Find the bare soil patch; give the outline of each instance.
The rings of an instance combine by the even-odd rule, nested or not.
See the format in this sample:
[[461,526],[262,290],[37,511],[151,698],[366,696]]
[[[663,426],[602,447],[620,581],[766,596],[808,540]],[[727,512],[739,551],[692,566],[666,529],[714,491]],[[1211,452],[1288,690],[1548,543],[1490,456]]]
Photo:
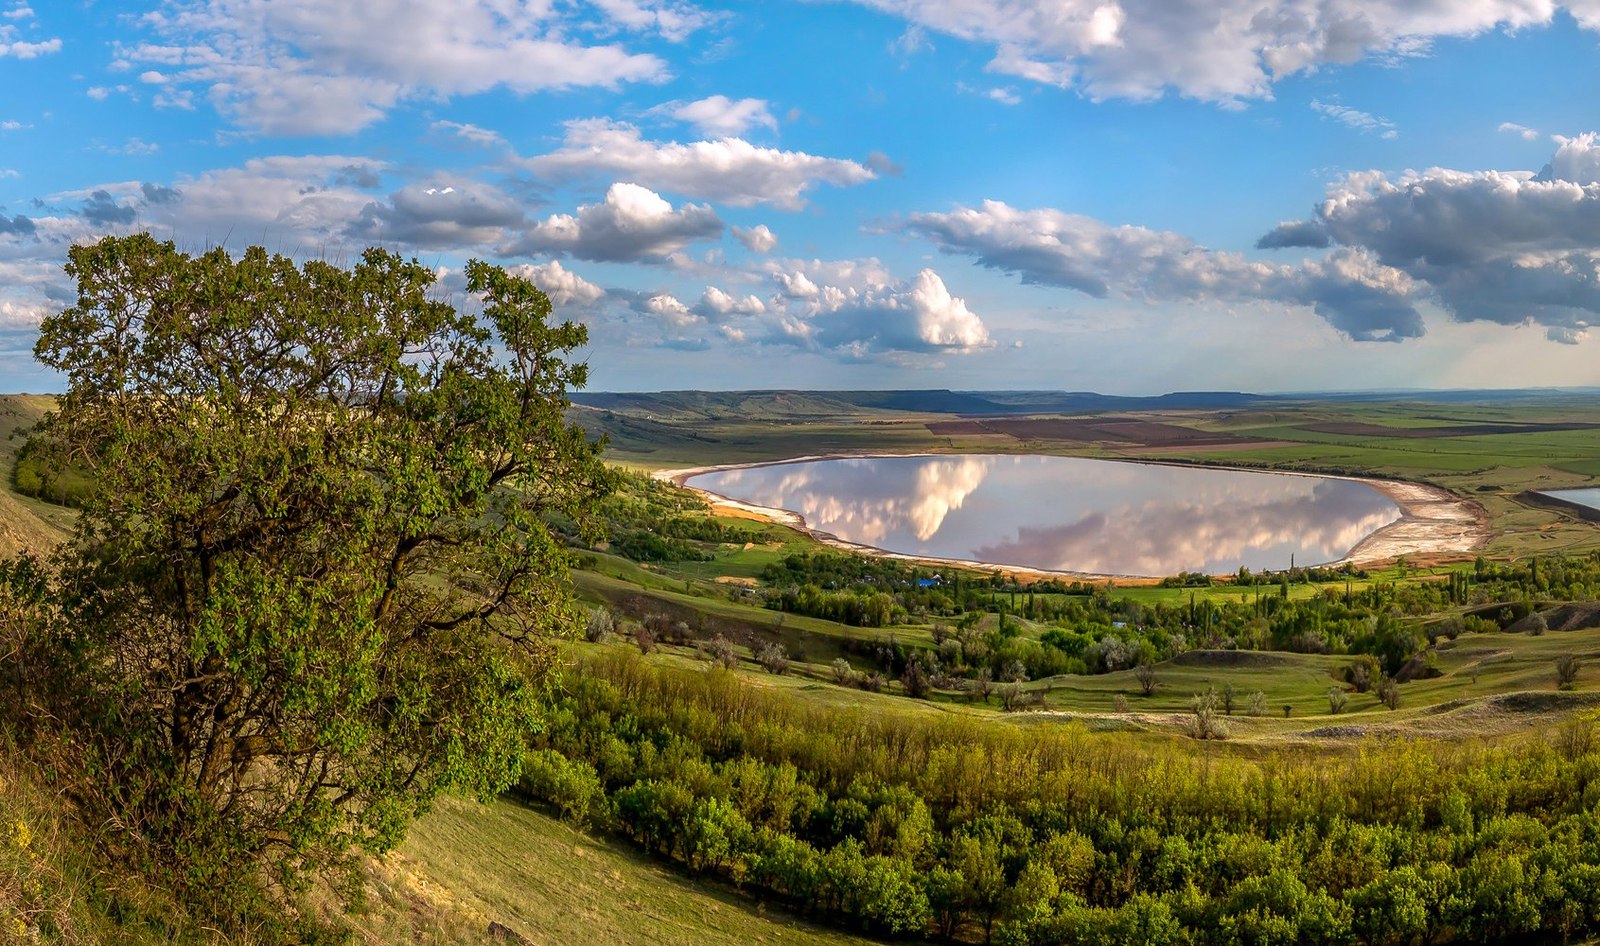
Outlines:
[[1482,506],[1434,486],[1398,481],[1349,478],[1364,483],[1382,492],[1400,507],[1401,518],[1373,534],[1354,548],[1343,561],[1359,564],[1369,564],[1391,561],[1400,556],[1411,558],[1426,556],[1432,559],[1475,552],[1488,542],[1487,514]]
[[992,434],[1003,434],[1020,441],[1061,441],[1115,443],[1157,448],[1171,446],[1209,446],[1259,444],[1260,440],[1185,427],[1180,425],[1139,420],[1110,420],[1055,418],[998,418],[982,420],[938,421],[927,423],[928,431],[941,436]]
[[1542,618],[1548,631],[1555,632],[1565,632],[1592,628],[1600,625],[1600,604],[1577,602],[1539,611],[1513,623],[1505,629],[1509,632],[1524,632],[1534,629],[1537,617]]
[[947,420],[930,422],[925,425],[929,432],[938,436],[972,436],[995,432],[988,429],[981,422],[970,420]]
[[1600,428],[1600,424],[1578,422],[1531,424],[1475,424],[1401,428],[1361,422],[1330,422],[1301,425],[1298,429],[1315,432],[1352,436],[1415,439],[1479,436],[1505,434],[1557,432]]

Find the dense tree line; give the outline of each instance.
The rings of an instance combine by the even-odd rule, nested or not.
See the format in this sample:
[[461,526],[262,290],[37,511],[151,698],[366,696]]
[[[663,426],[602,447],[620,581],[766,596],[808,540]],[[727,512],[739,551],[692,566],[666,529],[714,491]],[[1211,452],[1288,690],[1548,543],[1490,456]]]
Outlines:
[[759,689],[726,672],[666,671],[615,652],[580,665],[552,701],[541,746],[525,770],[522,791],[573,816],[615,828],[655,853],[811,913],[880,933],[1009,943],[1218,944],[1515,942],[1590,934],[1600,929],[1600,759],[1588,721],[1573,721],[1552,740],[1508,748],[1392,743],[1327,754],[1284,750],[1259,759],[1212,750],[1186,750],[1073,728],[1024,730],[985,722],[819,706]]
[[[995,678],[1019,663],[1028,677],[1112,672],[1170,658],[1191,649],[1241,649],[1372,656],[1392,676],[1439,637],[1510,628],[1552,602],[1600,600],[1600,556],[1541,558],[1518,563],[1492,563],[1480,558],[1473,569],[1355,586],[1356,573],[1331,572],[1343,580],[1324,584],[1310,598],[1289,595],[1289,572],[1263,585],[1255,575],[1241,573],[1236,597],[1189,597],[1186,602],[1146,604],[1114,595],[1102,586],[1055,582],[1020,585],[1003,576],[953,572],[939,577],[905,563],[830,551],[790,555],[762,573],[767,607],[871,628],[919,620],[933,623],[935,675],[971,679],[984,672]],[[901,676],[914,652],[874,643],[862,645],[889,676]],[[1310,580],[1302,569],[1292,576],[1296,582]],[[1024,634],[1023,620],[1035,627]]]

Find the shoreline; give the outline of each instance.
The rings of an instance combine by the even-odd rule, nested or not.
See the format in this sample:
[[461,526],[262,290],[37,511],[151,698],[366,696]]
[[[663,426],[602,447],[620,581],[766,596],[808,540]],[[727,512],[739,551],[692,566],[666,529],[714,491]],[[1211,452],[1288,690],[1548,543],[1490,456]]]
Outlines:
[[[1379,491],[1399,508],[1400,517],[1363,538],[1339,560],[1314,567],[1369,566],[1385,564],[1405,555],[1434,559],[1463,558],[1481,549],[1490,539],[1482,507],[1439,487],[1410,482],[1345,475],[1139,459],[1087,458],[1112,462],[1310,477],[1358,482]],[[1161,578],[1056,570],[961,559],[929,558],[851,542],[809,526],[798,512],[749,503],[686,484],[688,479],[707,473],[837,459],[867,459],[901,457],[939,457],[967,455],[922,452],[899,454],[877,453],[837,453],[802,456],[772,461],[753,461],[651,471],[651,478],[694,491],[716,508],[794,528],[831,547],[889,559],[931,565],[953,565],[1027,578],[1067,578],[1091,581],[1114,581],[1133,584],[1156,584]]]

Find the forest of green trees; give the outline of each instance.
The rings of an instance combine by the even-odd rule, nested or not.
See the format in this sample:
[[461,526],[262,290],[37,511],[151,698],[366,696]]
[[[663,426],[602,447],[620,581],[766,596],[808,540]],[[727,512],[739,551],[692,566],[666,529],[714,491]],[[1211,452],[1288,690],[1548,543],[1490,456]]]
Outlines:
[[1396,741],[1324,752],[1284,750],[1257,757],[1198,743],[1176,744],[1087,732],[1079,727],[1021,728],[975,720],[824,707],[752,685],[731,672],[666,670],[620,650],[577,662],[551,700],[539,748],[525,766],[520,791],[576,820],[619,831],[661,856],[798,910],[878,933],[1012,944],[1387,944],[1561,940],[1600,931],[1600,759],[1591,720],[1573,719],[1554,740],[1501,748]]
[[[1313,596],[1290,597],[1288,583],[1310,581],[1309,575],[1283,573],[1264,585],[1257,576],[1242,576],[1238,596],[1149,604],[1110,594],[1104,586],[1054,581],[1020,585],[1007,577],[951,573],[928,585],[925,570],[898,562],[827,550],[790,556],[763,571],[763,594],[767,607],[871,628],[906,622],[932,622],[935,650],[922,653],[897,645],[867,647],[883,674],[897,679],[916,658],[931,675],[962,679],[1106,673],[1165,660],[1192,649],[1232,649],[1371,656],[1389,676],[1406,673],[1406,663],[1439,638],[1453,639],[1464,632],[1503,629],[1525,619],[1544,602],[1600,599],[1600,555],[1498,563],[1480,559],[1471,571],[1452,571],[1433,580],[1371,582],[1322,585]],[[1048,626],[1037,638],[1024,636],[1015,617]],[[998,612],[999,620],[980,628],[977,615]]]

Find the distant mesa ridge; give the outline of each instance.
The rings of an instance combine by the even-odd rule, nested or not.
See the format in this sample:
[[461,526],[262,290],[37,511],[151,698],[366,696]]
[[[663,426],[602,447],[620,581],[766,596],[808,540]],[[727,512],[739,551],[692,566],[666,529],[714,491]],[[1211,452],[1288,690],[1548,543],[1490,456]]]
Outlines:
[[646,414],[700,414],[708,416],[749,416],[821,417],[864,410],[878,410],[973,416],[989,416],[1171,410],[1228,410],[1314,400],[1435,402],[1442,403],[1503,402],[1575,397],[1600,393],[1592,389],[1423,390],[1315,393],[1268,395],[1228,391],[1175,392],[1154,396],[1122,396],[1083,392],[1042,391],[871,390],[791,390],[616,392],[574,392],[570,397],[575,404],[590,408]]
[[744,391],[673,391],[645,393],[576,392],[570,396],[573,403],[597,409],[659,413],[686,413],[821,416],[861,410],[881,410],[980,416],[1169,409],[1228,409],[1273,402],[1277,398],[1240,392],[1186,392],[1147,397],[1114,396],[1087,392],[1034,391],[979,391],[925,390],[843,391],[764,390]]

